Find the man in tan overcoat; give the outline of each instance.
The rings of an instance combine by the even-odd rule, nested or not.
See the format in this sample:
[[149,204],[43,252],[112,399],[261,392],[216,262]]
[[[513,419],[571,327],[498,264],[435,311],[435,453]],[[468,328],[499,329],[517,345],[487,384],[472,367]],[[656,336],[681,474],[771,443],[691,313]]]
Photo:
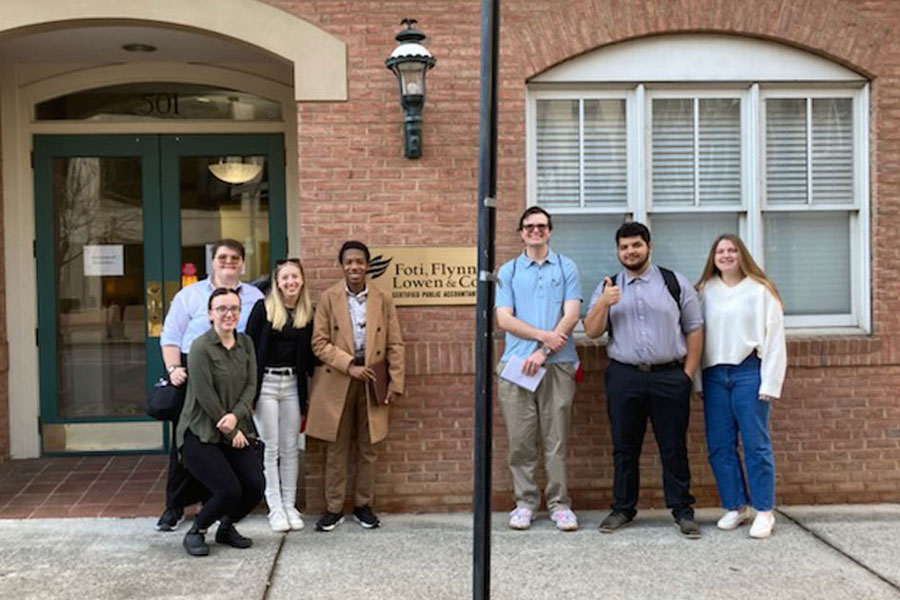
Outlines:
[[[376,455],[373,445],[387,437],[389,404],[404,393],[404,349],[396,310],[391,297],[373,286],[366,286],[366,275],[370,260],[369,249],[359,241],[347,241],[338,253],[344,279],[323,292],[316,307],[312,338],[313,352],[324,364],[316,368],[313,378],[306,434],[328,442],[325,471],[326,512],[316,524],[317,531],[330,531],[343,522],[349,452],[355,429],[356,452],[354,520],[368,530],[381,524],[371,508],[374,494],[375,463]],[[386,360],[389,380],[388,391],[383,403],[376,403],[373,393],[368,401],[365,387],[376,379],[375,365]]]

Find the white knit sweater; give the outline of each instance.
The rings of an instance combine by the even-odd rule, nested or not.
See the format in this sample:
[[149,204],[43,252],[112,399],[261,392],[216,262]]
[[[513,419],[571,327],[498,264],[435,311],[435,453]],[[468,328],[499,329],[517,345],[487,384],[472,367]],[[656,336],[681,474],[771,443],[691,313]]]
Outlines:
[[762,284],[748,277],[733,287],[729,287],[717,276],[707,282],[700,295],[703,309],[705,334],[702,368],[723,364],[738,365],[755,350],[761,360],[761,383],[759,394],[780,398],[787,365],[787,357],[782,306],[774,295]]

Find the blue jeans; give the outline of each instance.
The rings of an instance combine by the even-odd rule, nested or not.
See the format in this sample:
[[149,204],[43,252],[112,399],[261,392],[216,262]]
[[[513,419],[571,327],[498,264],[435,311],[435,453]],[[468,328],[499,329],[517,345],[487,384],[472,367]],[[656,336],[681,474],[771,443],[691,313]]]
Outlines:
[[[759,399],[760,375],[760,359],[753,354],[738,365],[719,364],[702,371],[706,429],[709,458],[716,480],[723,506],[730,511],[751,504],[757,511],[768,511],[774,508],[775,469],[773,451],[769,429],[770,403]],[[745,479],[738,448],[738,432],[743,445],[747,476]],[[750,483],[748,495],[747,477]]]

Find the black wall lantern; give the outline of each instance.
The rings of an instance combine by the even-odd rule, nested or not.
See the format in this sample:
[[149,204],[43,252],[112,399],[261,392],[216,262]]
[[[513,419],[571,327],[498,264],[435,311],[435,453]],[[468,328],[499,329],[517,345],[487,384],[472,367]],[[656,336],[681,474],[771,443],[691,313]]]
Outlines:
[[387,68],[394,72],[399,82],[400,90],[400,101],[405,113],[405,141],[404,146],[405,156],[409,158],[417,158],[421,156],[422,146],[422,113],[426,96],[426,71],[435,65],[436,60],[422,43],[426,38],[425,34],[413,27],[418,22],[413,19],[404,19],[400,24],[407,25],[406,29],[397,34],[395,39],[400,43],[385,62]]

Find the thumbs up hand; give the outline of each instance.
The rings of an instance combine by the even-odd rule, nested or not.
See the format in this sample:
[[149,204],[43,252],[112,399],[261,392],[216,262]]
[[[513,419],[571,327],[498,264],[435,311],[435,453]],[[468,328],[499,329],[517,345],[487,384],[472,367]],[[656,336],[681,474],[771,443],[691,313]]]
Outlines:
[[605,303],[608,308],[618,303],[621,299],[621,288],[613,284],[611,277],[606,277],[603,282],[605,283],[600,300]]

